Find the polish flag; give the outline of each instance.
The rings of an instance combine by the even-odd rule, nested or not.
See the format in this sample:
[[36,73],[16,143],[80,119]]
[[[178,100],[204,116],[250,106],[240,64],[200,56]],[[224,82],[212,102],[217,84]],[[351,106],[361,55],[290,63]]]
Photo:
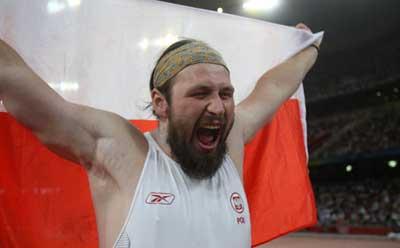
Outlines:
[[[96,0],[74,1],[59,0],[37,1],[20,0],[0,2],[0,37],[14,47],[31,67],[54,89],[67,100],[117,113],[129,120],[142,131],[154,129],[158,123],[144,107],[150,100],[148,83],[151,71],[158,57],[167,46],[181,37],[195,38],[205,41],[222,53],[231,71],[231,78],[236,91],[235,99],[237,103],[244,99],[253,88],[257,79],[267,70],[284,61],[322,37],[322,33],[312,35],[297,29],[241,17],[150,0],[124,0],[112,1]],[[80,166],[67,161],[48,151],[30,131],[16,121],[0,104],[0,247],[98,247],[98,242],[95,217],[86,174]],[[250,208],[252,228],[252,245],[256,246],[287,233],[316,224],[316,209],[307,167],[308,157],[306,139],[305,104],[302,86],[279,110],[270,123],[260,130],[251,143],[246,146],[244,168],[244,183]]]

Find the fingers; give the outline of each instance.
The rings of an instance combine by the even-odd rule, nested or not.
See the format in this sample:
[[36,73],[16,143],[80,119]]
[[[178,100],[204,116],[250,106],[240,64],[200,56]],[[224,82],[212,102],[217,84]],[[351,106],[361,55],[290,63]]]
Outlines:
[[[303,23],[298,23],[295,27],[299,29],[303,30],[309,33],[312,33],[312,30],[307,26]],[[319,40],[315,42],[314,45],[318,47],[319,49],[321,42],[321,40]]]
[[296,28],[304,30],[310,33],[312,33],[311,29],[303,23],[298,23],[296,26]]

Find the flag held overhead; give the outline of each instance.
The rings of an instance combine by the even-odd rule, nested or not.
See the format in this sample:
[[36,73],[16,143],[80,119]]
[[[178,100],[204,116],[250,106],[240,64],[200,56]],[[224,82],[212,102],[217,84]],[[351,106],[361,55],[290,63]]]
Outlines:
[[[240,102],[249,94],[257,79],[262,73],[289,58],[322,37],[322,34],[312,35],[296,29],[246,18],[200,10],[157,1],[100,1],[90,0],[71,5],[64,1],[41,1],[40,3],[20,0],[0,2],[0,37],[13,46],[33,69],[42,78],[67,100],[114,112],[128,119],[142,131],[153,130],[157,125],[155,118],[143,108],[150,100],[148,82],[156,59],[164,48],[179,37],[189,37],[205,41],[221,53],[230,69],[232,82],[236,90],[235,101]],[[45,148],[32,133],[7,113],[4,107],[0,106],[0,208],[0,247],[60,247],[66,244],[76,247],[98,247],[98,241],[95,218],[86,175],[82,168],[55,155]],[[252,228],[252,244],[257,245],[289,232],[316,223],[316,213],[311,186],[308,177],[304,95],[301,88],[283,105],[270,123],[259,131],[253,140],[246,148],[244,173],[245,187],[250,209]]]

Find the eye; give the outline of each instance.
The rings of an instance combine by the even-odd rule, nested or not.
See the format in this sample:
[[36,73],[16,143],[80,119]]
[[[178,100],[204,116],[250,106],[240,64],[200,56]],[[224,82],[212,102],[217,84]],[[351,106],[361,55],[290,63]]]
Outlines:
[[191,96],[198,99],[203,99],[209,94],[206,92],[196,92],[191,95]]
[[227,100],[233,97],[233,92],[222,92],[221,94],[220,92],[220,97],[225,100]]

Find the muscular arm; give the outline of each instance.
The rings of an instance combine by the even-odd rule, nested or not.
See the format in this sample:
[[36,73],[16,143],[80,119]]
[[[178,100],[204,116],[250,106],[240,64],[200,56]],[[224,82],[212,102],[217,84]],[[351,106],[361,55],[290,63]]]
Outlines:
[[[310,69],[311,69],[315,62],[318,54],[316,49],[312,47],[308,47],[289,59],[264,73],[257,82],[255,87],[249,96],[245,99],[236,107],[235,116],[235,122],[227,140],[229,148],[229,153],[236,165],[238,172],[242,177],[242,166],[244,155],[244,146],[250,141],[260,128],[270,121],[277,110],[289,97],[293,95]],[[311,32],[308,27],[300,23],[295,27]],[[319,47],[320,40],[315,44]]]
[[[66,159],[82,165],[89,171],[94,169],[112,174],[112,168],[93,168],[99,164],[94,163],[96,154],[99,149],[99,144],[110,143],[115,140],[131,145],[131,151],[143,152],[147,144],[141,133],[137,130],[126,120],[115,114],[72,103],[65,100],[47,85],[38,75],[33,72],[13,49],[0,39],[0,97],[9,113],[25,126],[33,131],[40,141],[51,150]],[[135,143],[131,144],[129,140],[135,140]]]
[[261,76],[250,95],[238,105],[236,112],[236,119],[243,128],[242,132],[244,142],[247,143],[255,134],[259,129],[271,120],[274,114],[282,103],[288,99],[297,89],[307,73],[311,68],[315,62],[317,57],[317,49],[310,47],[305,49],[288,60],[271,69]]

